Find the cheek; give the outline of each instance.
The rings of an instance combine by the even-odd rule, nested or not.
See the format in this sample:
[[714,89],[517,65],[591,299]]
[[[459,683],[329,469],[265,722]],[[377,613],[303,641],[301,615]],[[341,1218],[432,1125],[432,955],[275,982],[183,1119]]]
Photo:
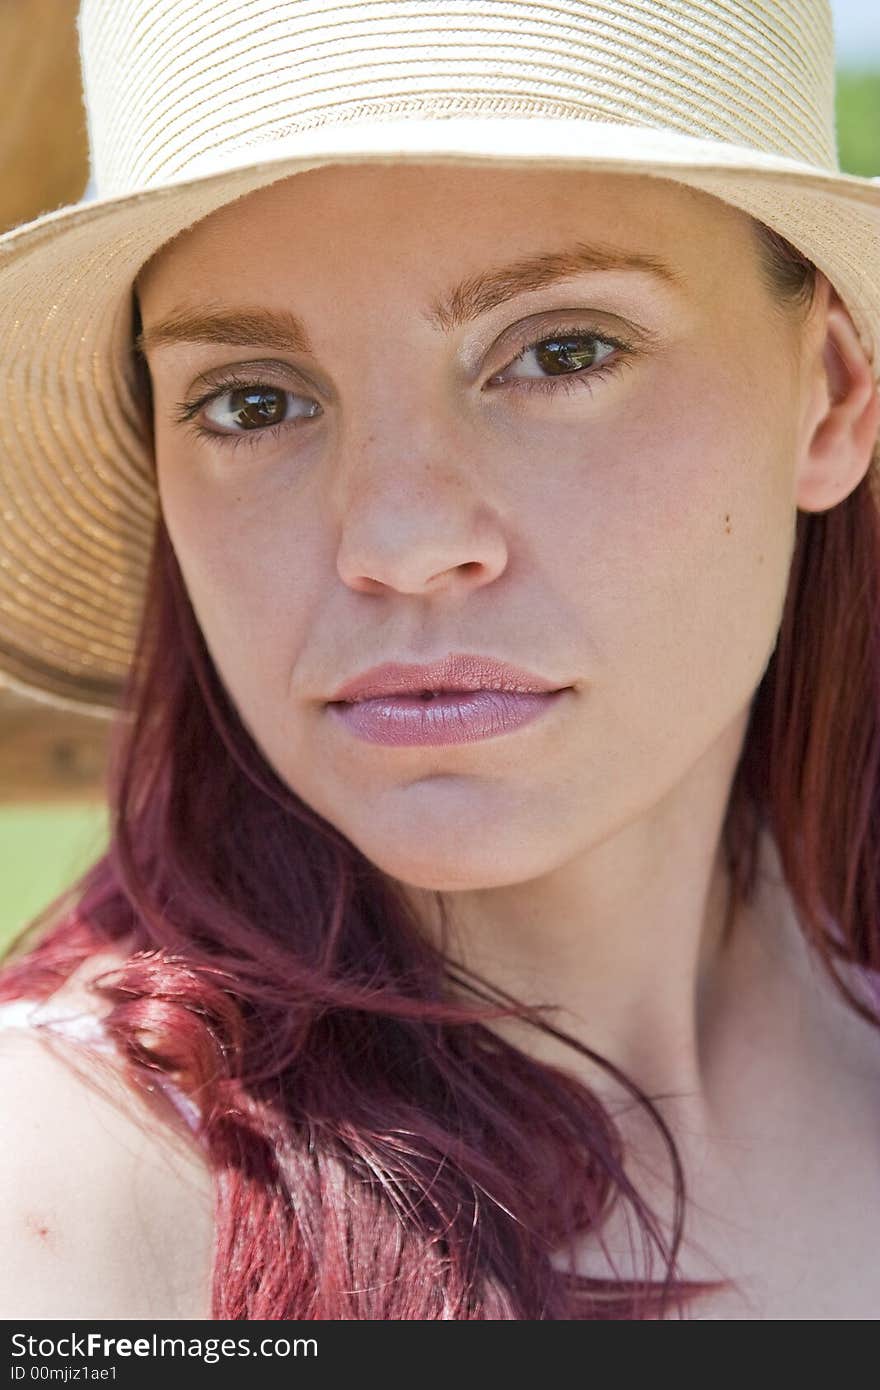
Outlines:
[[206,478],[207,470],[185,469],[157,452],[157,473],[162,511],[195,614],[221,679],[241,711],[255,710],[274,699],[273,718],[278,718],[278,702],[285,697],[295,656],[306,639],[321,574],[314,531],[301,523],[302,509],[295,506],[266,505],[264,498],[248,497],[246,486],[231,487]]
[[706,741],[750,699],[773,650],[787,586],[796,515],[792,492],[795,433],[783,383],[774,409],[770,390],[693,373],[668,376],[639,397],[638,407],[590,430],[574,448],[569,438],[570,466],[563,471],[564,491],[542,501],[545,563],[553,565],[560,587],[577,609],[586,644],[585,673],[609,699],[608,717],[621,731],[620,749],[629,745],[658,757],[684,754],[682,740]]

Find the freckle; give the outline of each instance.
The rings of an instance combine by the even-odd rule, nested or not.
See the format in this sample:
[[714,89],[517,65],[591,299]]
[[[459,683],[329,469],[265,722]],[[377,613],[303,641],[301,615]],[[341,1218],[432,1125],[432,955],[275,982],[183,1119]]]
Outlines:
[[730,520],[730,515],[726,513],[725,518],[725,532],[729,535],[731,531]]
[[34,1214],[29,1214],[26,1218],[26,1225],[29,1231],[39,1239],[45,1243],[50,1243],[51,1235],[51,1229],[44,1217]]

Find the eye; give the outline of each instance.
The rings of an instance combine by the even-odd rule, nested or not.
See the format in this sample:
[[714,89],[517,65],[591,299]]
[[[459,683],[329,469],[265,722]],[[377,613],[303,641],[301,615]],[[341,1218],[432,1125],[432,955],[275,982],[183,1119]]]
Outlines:
[[[564,378],[585,378],[576,385],[584,385],[613,373],[623,364],[623,355],[631,352],[631,346],[615,338],[607,338],[588,329],[576,328],[563,330],[525,346],[504,371],[491,378],[491,384],[506,385],[507,381],[517,382],[519,389],[545,391],[574,388],[576,382]],[[613,363],[605,364],[615,351],[617,356]]]
[[317,402],[272,385],[255,383],[235,387],[216,394],[205,404],[204,417],[224,431],[254,431],[277,425],[291,419],[312,417],[321,410]]

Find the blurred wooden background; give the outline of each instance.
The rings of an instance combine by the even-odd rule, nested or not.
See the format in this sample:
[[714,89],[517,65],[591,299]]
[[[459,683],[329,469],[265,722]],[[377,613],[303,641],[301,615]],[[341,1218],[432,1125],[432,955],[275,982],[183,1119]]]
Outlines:
[[[83,108],[76,23],[78,0],[0,0],[0,232],[82,197],[88,181],[88,152],[85,113]],[[47,802],[92,799],[100,794],[107,733],[107,722],[87,716],[62,713],[3,689],[0,676],[0,803],[31,801]]]
[[81,197],[88,181],[88,156],[85,117],[82,101],[76,21],[79,0],[0,0],[0,231]]
[[57,712],[48,707],[0,688],[0,804],[36,801],[41,803],[91,800],[102,795],[101,781],[106,762],[107,722],[90,716]]

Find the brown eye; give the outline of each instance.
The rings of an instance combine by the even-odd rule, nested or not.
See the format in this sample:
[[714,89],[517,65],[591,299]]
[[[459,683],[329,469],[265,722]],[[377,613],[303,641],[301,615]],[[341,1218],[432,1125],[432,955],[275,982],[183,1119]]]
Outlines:
[[574,332],[555,335],[541,340],[526,347],[505,370],[492,379],[496,383],[503,383],[507,380],[546,380],[553,377],[570,376],[599,366],[623,346],[615,340],[606,339],[592,332]]
[[581,336],[569,336],[545,340],[534,347],[535,361],[547,375],[558,375],[583,369],[594,364],[597,356],[597,339]]
[[277,388],[269,387],[235,389],[226,395],[229,402],[228,414],[237,426],[247,429],[258,428],[282,422],[285,417],[287,409],[286,392]]
[[217,392],[204,406],[204,415],[210,424],[229,434],[255,433],[289,421],[310,417],[320,412],[320,406],[313,400],[272,385],[257,382],[231,386]]

